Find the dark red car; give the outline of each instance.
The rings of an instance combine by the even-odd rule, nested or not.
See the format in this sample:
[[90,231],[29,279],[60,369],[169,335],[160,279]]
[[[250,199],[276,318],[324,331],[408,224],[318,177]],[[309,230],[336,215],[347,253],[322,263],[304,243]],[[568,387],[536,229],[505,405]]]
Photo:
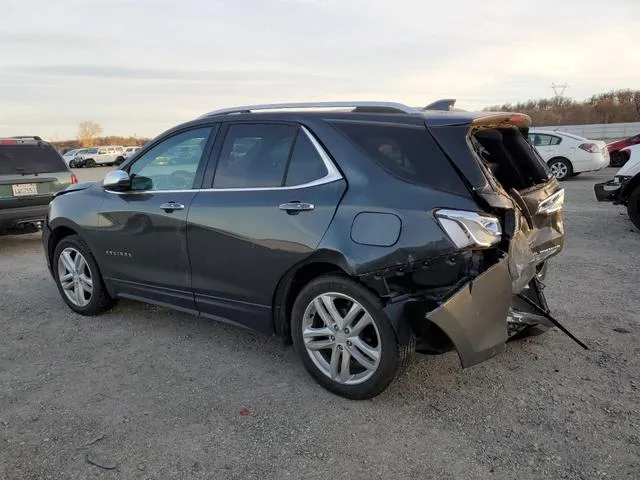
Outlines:
[[610,167],[621,167],[628,161],[629,157],[629,153],[621,150],[625,148],[633,145],[640,144],[640,133],[630,137],[607,144],[607,146],[610,156]]

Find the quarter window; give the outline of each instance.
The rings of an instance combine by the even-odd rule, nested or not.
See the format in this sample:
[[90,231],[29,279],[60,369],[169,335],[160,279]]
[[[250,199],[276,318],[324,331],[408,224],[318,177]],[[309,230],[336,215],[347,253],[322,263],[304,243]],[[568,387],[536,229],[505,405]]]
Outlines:
[[163,141],[145,153],[128,168],[133,190],[148,190],[153,191],[193,189],[197,169],[212,128],[206,127],[182,132]]
[[298,130],[296,126],[269,124],[234,124],[229,127],[218,160],[213,183],[214,188],[255,188],[278,187],[284,185],[284,176]]
[[328,172],[324,163],[318,152],[308,137],[306,133],[300,131],[296,139],[285,180],[285,186],[294,186],[308,183],[326,176]]

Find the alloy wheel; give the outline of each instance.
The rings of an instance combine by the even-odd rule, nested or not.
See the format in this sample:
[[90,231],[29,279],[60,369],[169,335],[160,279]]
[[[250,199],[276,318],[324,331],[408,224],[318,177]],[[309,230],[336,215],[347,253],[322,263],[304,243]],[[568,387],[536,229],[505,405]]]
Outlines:
[[318,369],[325,375],[336,382],[347,385],[356,385],[365,382],[373,376],[377,370],[380,362],[382,348],[378,328],[371,314],[356,300],[346,295],[338,293],[326,293],[316,297],[305,309],[302,325],[302,337],[308,354]]
[[61,252],[58,258],[58,278],[61,286],[68,300],[78,307],[85,307],[90,303],[93,293],[93,281],[90,269],[84,257],[79,251],[71,247],[67,247]]
[[565,178],[568,174],[568,167],[562,162],[554,162],[550,167],[550,169],[552,173],[557,179],[561,179]]

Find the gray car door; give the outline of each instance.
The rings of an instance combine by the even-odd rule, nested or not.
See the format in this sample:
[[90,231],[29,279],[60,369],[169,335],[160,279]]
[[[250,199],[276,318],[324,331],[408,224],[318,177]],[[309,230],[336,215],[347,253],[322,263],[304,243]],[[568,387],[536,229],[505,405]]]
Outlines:
[[179,308],[190,310],[195,309],[190,283],[189,261],[186,240],[186,220],[188,208],[196,194],[214,128],[206,126],[182,131],[162,140],[138,157],[136,161],[126,167],[132,180],[132,190],[124,192],[105,192],[105,199],[100,211],[97,240],[99,244],[98,253],[105,280],[119,295],[159,303],[167,303]]
[[219,141],[215,174],[212,185],[198,193],[191,204],[188,218],[187,241],[191,259],[192,283],[197,307],[203,315],[268,332],[272,329],[271,314],[272,300],[278,282],[287,271],[313,253],[327,229],[346,187],[346,182],[310,131],[295,124],[265,124],[236,122],[228,125],[224,132],[224,141]]

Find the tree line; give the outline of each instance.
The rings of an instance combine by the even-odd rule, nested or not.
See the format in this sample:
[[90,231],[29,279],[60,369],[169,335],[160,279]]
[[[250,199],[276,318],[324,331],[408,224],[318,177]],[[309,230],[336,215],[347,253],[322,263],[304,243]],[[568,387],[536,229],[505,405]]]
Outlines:
[[532,100],[510,104],[497,105],[485,108],[484,111],[502,111],[523,113],[531,116],[533,125],[569,125],[619,123],[640,121],[640,90],[623,89],[597,94],[583,101],[578,101],[564,97],[556,97]]
[[78,125],[78,129],[76,139],[72,140],[56,141],[50,142],[54,147],[60,150],[75,148],[85,148],[89,147],[114,145],[121,146],[141,146],[151,138],[131,136],[119,136],[113,135],[107,136],[103,136],[103,128],[99,123],[92,121],[83,121]]

